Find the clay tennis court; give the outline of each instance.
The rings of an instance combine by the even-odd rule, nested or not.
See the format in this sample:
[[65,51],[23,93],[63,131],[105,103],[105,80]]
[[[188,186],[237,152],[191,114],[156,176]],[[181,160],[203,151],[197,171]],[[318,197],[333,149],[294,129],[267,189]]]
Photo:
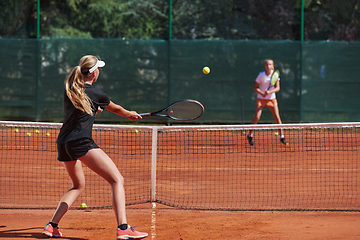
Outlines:
[[[360,212],[338,212],[278,211],[214,211],[182,210],[158,205],[156,210],[151,210],[151,204],[142,204],[136,207],[130,206],[127,211],[129,222],[139,226],[136,229],[150,233],[148,239],[167,240],[204,239],[224,239],[228,240],[243,239],[292,239],[296,240],[313,239],[345,239],[354,240],[360,238]],[[63,219],[60,225],[60,229],[64,235],[63,239],[82,240],[115,239],[116,222],[112,210],[99,209],[86,211],[78,210],[70,210]],[[53,210],[8,210],[0,209],[0,238],[13,240],[34,239],[45,239],[41,232],[46,222],[53,215]]]
[[[358,154],[359,149],[357,128],[345,131],[331,130],[288,130],[287,134],[290,145],[283,147],[271,130],[258,132],[255,138],[257,145],[250,147],[245,138],[245,131],[206,131],[189,131],[185,136],[183,131],[158,131],[158,140],[156,172],[156,209],[151,206],[151,131],[144,127],[137,127],[138,132],[129,129],[118,131],[107,130],[95,131],[94,137],[98,143],[113,159],[125,177],[128,208],[127,214],[129,224],[135,225],[139,231],[149,232],[149,239],[358,239],[360,235],[360,215]],[[19,128],[18,133],[11,127],[2,130],[1,146],[1,202],[0,239],[32,239],[43,238],[40,233],[45,224],[50,220],[58,201],[71,184],[62,164],[56,161],[56,129]],[[111,208],[108,184],[92,172],[86,170],[87,187],[82,196],[78,199],[59,225],[65,239],[115,239],[116,223]],[[86,211],[77,209],[81,202],[86,202],[89,207]]]

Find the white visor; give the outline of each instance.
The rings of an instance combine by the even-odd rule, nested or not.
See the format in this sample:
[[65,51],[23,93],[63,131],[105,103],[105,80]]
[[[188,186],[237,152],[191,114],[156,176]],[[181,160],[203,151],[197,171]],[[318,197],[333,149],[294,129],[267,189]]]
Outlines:
[[89,69],[89,73],[91,73],[95,71],[98,67],[104,67],[105,66],[105,62],[97,59],[97,63],[91,68]]

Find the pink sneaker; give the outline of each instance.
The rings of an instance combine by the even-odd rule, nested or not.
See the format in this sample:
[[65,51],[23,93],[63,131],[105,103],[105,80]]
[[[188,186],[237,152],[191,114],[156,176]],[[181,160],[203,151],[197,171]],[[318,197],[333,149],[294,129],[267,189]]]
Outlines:
[[45,227],[43,232],[42,233],[42,234],[47,236],[50,237],[54,237],[58,238],[62,237],[62,233],[60,232],[58,227],[54,228],[52,226],[49,222]]
[[128,225],[128,229],[124,230],[121,230],[119,227],[117,230],[117,239],[139,239],[144,238],[148,236],[148,233],[145,233],[134,230],[134,228],[129,226]]

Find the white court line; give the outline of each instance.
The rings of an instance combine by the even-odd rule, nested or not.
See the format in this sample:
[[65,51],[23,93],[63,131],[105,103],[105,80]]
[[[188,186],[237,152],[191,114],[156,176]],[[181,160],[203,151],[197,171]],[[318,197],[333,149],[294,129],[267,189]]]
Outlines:
[[214,168],[200,167],[196,168],[182,167],[168,167],[170,168],[166,168],[166,170],[180,170],[187,171],[191,170],[196,171],[207,171],[211,170],[222,171],[324,171],[345,172],[350,172],[354,171],[355,172],[359,170],[360,169],[341,169],[321,168],[308,168],[310,169],[302,168]]
[[154,201],[152,204],[152,212],[151,227],[151,239],[154,240],[156,239],[156,211],[155,213],[156,204]]

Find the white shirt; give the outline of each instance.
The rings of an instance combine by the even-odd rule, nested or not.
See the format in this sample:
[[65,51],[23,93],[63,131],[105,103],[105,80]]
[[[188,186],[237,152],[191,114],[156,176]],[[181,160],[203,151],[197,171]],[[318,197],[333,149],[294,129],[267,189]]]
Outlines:
[[[259,89],[263,92],[265,92],[268,88],[270,84],[270,78],[272,74],[273,70],[268,76],[265,74],[265,71],[261,72],[260,72],[256,79],[256,83],[259,83]],[[271,94],[266,95],[266,97],[264,97],[260,94],[257,95],[257,98],[262,99],[271,100],[277,97],[275,93],[271,93]],[[268,90],[271,90],[276,87],[275,86],[270,86],[272,87]],[[277,80],[280,81],[280,78]]]

